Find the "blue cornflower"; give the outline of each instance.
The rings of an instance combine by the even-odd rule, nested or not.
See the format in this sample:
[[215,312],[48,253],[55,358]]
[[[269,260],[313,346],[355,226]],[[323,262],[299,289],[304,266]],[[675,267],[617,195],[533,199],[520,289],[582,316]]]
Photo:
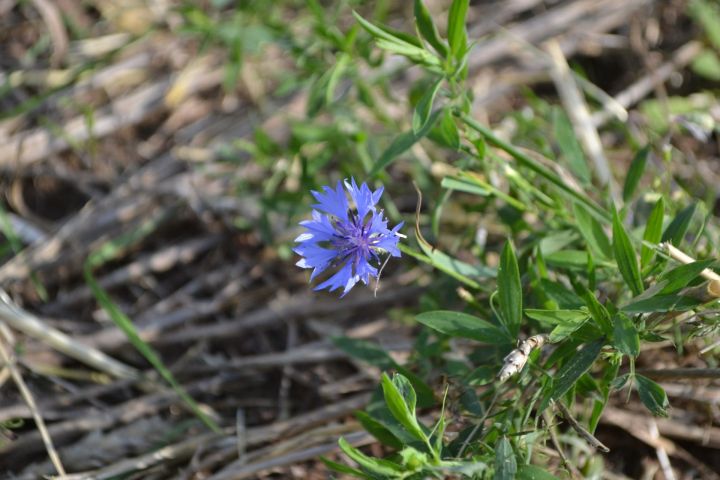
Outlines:
[[390,230],[387,226],[388,221],[384,216],[382,210],[378,211],[376,206],[383,192],[382,187],[373,192],[364,182],[359,188],[353,177],[349,183],[346,179],[344,184],[354,205],[352,212],[342,182],[338,181],[335,190],[328,186],[323,186],[323,192],[311,191],[318,203],[313,205],[312,220],[299,222],[307,231],[294,240],[300,244],[293,250],[303,257],[296,264],[302,268],[312,268],[311,281],[318,275],[330,267],[339,267],[339,270],[323,282],[316,286],[315,291],[328,288],[330,292],[343,287],[342,297],[349,292],[358,281],[368,284],[370,277],[378,278],[379,255],[386,252],[395,257],[401,256],[397,245],[401,235],[397,231],[403,226],[402,222]]

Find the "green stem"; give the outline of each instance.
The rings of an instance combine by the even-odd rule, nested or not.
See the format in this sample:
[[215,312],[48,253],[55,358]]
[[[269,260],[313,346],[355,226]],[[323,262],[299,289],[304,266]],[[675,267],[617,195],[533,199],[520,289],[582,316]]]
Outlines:
[[557,187],[557,188],[589,208],[602,219],[609,222],[610,218],[608,212],[603,209],[590,199],[566,185],[561,178],[549,169],[504,140],[496,136],[493,131],[478,122],[468,115],[463,113],[455,112],[464,123],[469,127],[482,135],[487,143],[506,152],[510,155],[521,165],[533,171]]

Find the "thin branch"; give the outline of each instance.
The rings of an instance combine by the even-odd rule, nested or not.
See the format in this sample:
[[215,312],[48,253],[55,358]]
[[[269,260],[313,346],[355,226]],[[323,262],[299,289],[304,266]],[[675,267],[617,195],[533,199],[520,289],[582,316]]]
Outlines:
[[574,430],[591,446],[604,453],[610,452],[610,449],[601,442],[582,426],[572,415],[565,405],[560,401],[555,401],[554,403],[558,408],[563,416],[569,423]]
[[59,456],[54,446],[51,438],[32,394],[25,383],[23,378],[15,362],[14,356],[10,354],[6,348],[6,342],[9,347],[14,343],[12,334],[5,324],[0,323],[0,334],[4,337],[0,341],[0,355],[11,375],[21,395],[27,404],[32,413],[34,421],[39,431],[49,457],[52,463],[59,475],[65,476],[66,473]]

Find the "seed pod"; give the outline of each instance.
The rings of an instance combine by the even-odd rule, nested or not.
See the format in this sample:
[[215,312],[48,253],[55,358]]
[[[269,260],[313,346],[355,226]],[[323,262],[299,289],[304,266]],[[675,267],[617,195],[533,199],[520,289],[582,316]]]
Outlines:
[[539,334],[528,338],[520,343],[517,348],[510,352],[504,359],[503,366],[497,376],[499,382],[503,383],[513,375],[521,371],[528,359],[530,353],[537,348],[541,348],[545,343],[549,341],[549,335],[543,334]]

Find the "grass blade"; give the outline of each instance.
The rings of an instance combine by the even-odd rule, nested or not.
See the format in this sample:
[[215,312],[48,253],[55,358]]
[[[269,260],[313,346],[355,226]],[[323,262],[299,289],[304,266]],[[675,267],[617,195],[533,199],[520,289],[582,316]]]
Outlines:
[[127,337],[130,342],[158,372],[162,377],[175,391],[182,400],[199,419],[214,432],[218,433],[222,431],[216,422],[201,410],[198,404],[189,395],[165,366],[155,351],[143,340],[130,320],[110,298],[106,291],[99,285],[94,276],[89,262],[85,264],[84,273],[85,280],[101,307],[105,310],[113,321]]

